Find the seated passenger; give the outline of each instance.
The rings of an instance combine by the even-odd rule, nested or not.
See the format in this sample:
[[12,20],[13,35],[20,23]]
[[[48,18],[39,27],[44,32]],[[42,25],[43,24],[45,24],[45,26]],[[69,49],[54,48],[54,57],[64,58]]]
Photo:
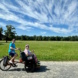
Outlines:
[[38,61],[36,55],[29,50],[29,46],[28,43],[25,47],[24,53],[27,55],[25,56],[34,55],[35,62],[37,63]]

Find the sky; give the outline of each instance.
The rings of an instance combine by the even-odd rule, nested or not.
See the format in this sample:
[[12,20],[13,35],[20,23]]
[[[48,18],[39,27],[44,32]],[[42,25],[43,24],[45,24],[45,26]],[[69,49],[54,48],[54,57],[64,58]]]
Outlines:
[[0,0],[0,28],[1,26],[4,30],[6,29],[6,25],[13,25],[15,27],[17,35],[26,35],[31,36],[35,35],[39,36],[37,35],[48,36],[67,36],[78,35],[78,0]]

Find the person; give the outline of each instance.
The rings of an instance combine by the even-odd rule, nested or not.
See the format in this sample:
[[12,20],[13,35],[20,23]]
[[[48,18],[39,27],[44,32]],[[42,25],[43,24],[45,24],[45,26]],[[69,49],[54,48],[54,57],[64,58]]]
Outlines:
[[34,55],[35,62],[37,63],[38,61],[36,55],[29,50],[29,46],[28,43],[25,47],[24,53],[27,55],[25,56]]
[[8,52],[11,57],[10,61],[8,62],[11,64],[15,64],[13,63],[16,57],[18,56],[16,52],[15,51],[15,50],[19,50],[20,49],[16,48],[15,44],[15,40],[14,38],[10,44],[9,43],[9,48]]

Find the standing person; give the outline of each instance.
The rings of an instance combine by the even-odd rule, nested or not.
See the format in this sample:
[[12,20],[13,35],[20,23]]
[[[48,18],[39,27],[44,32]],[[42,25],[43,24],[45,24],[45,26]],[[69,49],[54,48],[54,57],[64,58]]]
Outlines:
[[11,57],[12,57],[9,62],[11,64],[15,64],[13,62],[18,55],[17,54],[15,51],[16,50],[18,50],[18,48],[16,48],[15,44],[15,40],[14,38],[10,44],[9,43],[9,48],[8,52]]

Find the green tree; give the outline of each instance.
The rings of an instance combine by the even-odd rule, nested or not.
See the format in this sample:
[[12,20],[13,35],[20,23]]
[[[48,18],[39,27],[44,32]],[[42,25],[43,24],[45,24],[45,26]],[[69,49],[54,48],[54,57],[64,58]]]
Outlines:
[[11,25],[7,25],[6,27],[7,29],[3,32],[5,32],[6,42],[8,41],[6,40],[13,40],[11,39],[15,38],[15,33],[16,35],[15,28]]
[[26,40],[26,39],[25,35],[22,35],[21,38],[21,40]]
[[37,36],[35,34],[33,37],[35,41]]
[[0,40],[2,40],[2,39],[3,33],[2,35],[3,31],[3,29],[4,28],[0,27]]
[[41,41],[42,40],[42,36],[38,36],[38,41]]

